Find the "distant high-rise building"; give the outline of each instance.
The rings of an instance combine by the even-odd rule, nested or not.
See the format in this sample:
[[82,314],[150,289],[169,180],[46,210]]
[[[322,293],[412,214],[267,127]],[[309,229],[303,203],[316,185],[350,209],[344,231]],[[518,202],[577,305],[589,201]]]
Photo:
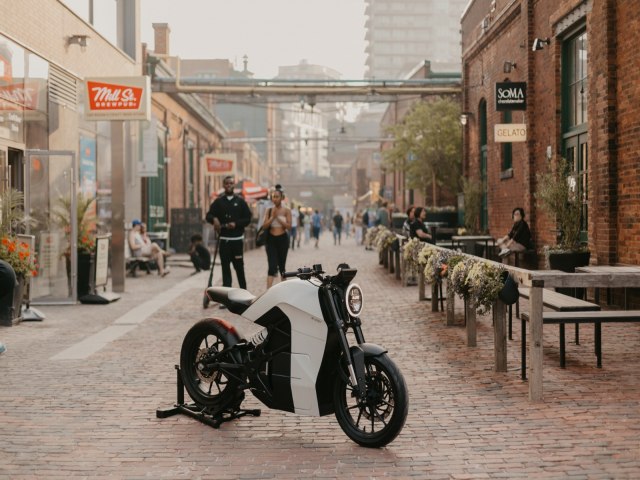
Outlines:
[[365,0],[366,32],[365,38],[368,44],[365,51],[367,55],[365,77],[381,79],[402,78],[420,62],[426,60],[440,64],[449,64],[457,70],[461,62],[460,31],[460,19],[468,0]]

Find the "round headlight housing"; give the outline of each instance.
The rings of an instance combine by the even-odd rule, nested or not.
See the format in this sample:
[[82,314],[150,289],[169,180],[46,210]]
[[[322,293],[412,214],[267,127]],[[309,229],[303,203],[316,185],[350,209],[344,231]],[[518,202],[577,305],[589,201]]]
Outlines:
[[345,301],[347,310],[350,315],[354,317],[358,317],[361,314],[363,306],[363,296],[361,288],[356,284],[352,284],[348,286],[346,292]]

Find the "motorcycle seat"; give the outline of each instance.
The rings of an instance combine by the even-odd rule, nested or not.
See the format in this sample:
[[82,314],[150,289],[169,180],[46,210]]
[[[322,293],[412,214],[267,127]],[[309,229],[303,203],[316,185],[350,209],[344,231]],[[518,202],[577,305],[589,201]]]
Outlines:
[[210,287],[205,291],[211,301],[220,303],[226,306],[232,313],[241,314],[258,298],[245,289],[228,287]]

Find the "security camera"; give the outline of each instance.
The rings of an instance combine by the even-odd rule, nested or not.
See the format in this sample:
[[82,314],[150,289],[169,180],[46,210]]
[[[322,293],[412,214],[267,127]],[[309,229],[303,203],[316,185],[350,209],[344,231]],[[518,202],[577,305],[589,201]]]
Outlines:
[[544,46],[549,45],[550,41],[549,37],[545,39],[535,38],[532,45],[532,51],[536,52],[535,51],[543,49]]

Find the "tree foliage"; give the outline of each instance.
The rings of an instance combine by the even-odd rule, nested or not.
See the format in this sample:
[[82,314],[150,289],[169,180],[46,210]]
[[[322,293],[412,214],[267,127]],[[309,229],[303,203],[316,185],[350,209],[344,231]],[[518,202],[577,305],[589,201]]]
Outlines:
[[555,217],[561,236],[558,248],[562,250],[580,250],[581,204],[575,190],[576,180],[569,163],[564,157],[560,157],[555,168],[545,173],[537,175],[537,191],[535,196],[540,202],[541,208],[549,214]]
[[426,196],[429,188],[432,188],[434,205],[437,206],[436,186],[441,186],[457,192],[460,175],[461,153],[461,135],[459,122],[460,108],[458,103],[448,98],[440,98],[433,101],[418,102],[412,108],[400,124],[391,126],[387,131],[394,136],[394,143],[392,148],[384,152],[384,167],[391,171],[403,171],[407,179],[407,187],[422,191]]

